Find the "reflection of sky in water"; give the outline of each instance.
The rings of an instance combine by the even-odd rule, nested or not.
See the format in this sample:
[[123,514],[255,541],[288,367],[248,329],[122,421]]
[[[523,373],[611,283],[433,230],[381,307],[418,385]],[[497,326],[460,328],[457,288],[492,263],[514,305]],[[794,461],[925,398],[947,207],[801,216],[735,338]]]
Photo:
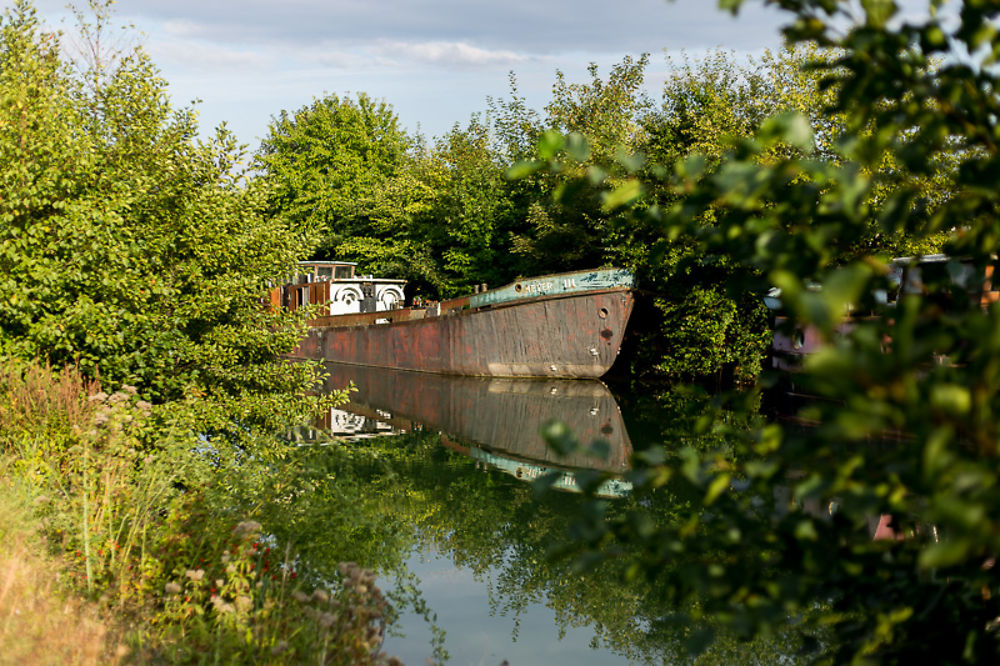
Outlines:
[[[413,553],[406,566],[419,578],[422,594],[428,605],[437,615],[437,623],[446,630],[445,647],[450,655],[450,665],[498,666],[506,659],[512,666],[549,665],[559,663],[571,663],[575,666],[631,663],[625,659],[603,648],[593,649],[590,644],[594,636],[593,629],[585,627],[567,627],[561,640],[554,612],[542,603],[532,603],[521,614],[515,642],[515,617],[491,613],[488,588],[491,572],[484,572],[475,578],[471,569],[455,567],[447,554],[430,553]],[[412,613],[401,616],[398,626],[406,637],[389,636],[383,647],[387,654],[398,656],[407,665],[422,665],[429,654],[430,632],[422,617]]]

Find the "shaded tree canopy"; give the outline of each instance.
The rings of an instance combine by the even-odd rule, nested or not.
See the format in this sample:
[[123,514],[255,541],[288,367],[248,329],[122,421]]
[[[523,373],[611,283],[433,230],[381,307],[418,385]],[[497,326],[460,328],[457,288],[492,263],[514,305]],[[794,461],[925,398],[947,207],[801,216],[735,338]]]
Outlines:
[[[605,515],[596,500],[580,522],[582,563],[619,555],[640,543],[630,575],[665,584],[677,598],[697,600],[699,606],[686,620],[714,617],[747,636],[795,626],[815,660],[833,663],[985,663],[998,660],[999,582],[996,575],[999,432],[995,416],[1000,405],[1000,310],[990,293],[999,243],[996,188],[998,104],[997,72],[1000,8],[990,3],[962,2],[959,12],[899,20],[897,2],[787,2],[787,38],[832,51],[808,65],[830,97],[829,123],[817,132],[800,108],[764,118],[752,136],[737,139],[719,154],[682,155],[659,171],[658,183],[670,197],[653,206],[634,194],[642,176],[605,193],[668,246],[680,238],[699,256],[720,256],[742,279],[726,285],[728,294],[779,287],[789,335],[807,328],[821,341],[792,379],[796,391],[814,398],[794,409],[795,420],[737,429],[723,415],[697,423],[694,432],[723,434],[728,444],[715,450],[667,446],[640,454],[631,477],[636,486],[689,499],[679,523],[667,524],[641,509],[628,517]],[[878,237],[943,248],[947,260],[928,267],[900,294],[889,263],[897,244],[878,242]],[[691,651],[699,652],[713,639],[710,629],[691,637]],[[556,170],[573,155],[540,150]],[[733,406],[745,410],[758,394],[728,396]],[[890,526],[893,538],[872,540],[872,526]]]

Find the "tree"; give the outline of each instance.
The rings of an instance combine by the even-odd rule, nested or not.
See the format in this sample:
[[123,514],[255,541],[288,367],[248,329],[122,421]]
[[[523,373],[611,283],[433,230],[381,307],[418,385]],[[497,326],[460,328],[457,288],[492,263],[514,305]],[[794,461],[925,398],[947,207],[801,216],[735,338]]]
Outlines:
[[[498,108],[506,113],[496,116],[497,127],[506,131],[504,144],[520,145],[534,139],[556,136],[554,132],[569,132],[588,140],[577,144],[584,150],[579,161],[557,173],[536,172],[525,176],[516,188],[522,221],[519,229],[513,230],[513,250],[523,257],[523,263],[539,273],[591,268],[610,262],[610,250],[614,243],[614,220],[598,197],[589,196],[589,190],[578,185],[589,178],[609,177],[614,181],[623,171],[616,159],[621,153],[637,150],[644,134],[641,122],[650,102],[640,93],[648,58],[645,54],[637,60],[627,56],[612,68],[606,81],[601,79],[596,63],[588,67],[589,83],[569,84],[562,72],[557,72],[552,101],[546,107],[541,126],[550,128],[543,134],[533,122],[515,123],[506,118],[512,113],[524,113],[523,100],[519,99],[512,79],[511,102]],[[515,140],[508,135],[513,128],[532,133]]]
[[[111,387],[134,384],[149,398],[167,402],[187,396],[212,395],[224,402],[237,401],[245,418],[254,402],[308,387],[313,369],[280,363],[275,356],[293,348],[302,333],[301,322],[261,307],[270,281],[279,281],[311,243],[307,229],[288,227],[283,221],[263,218],[262,188],[247,181],[238,166],[242,153],[223,127],[208,142],[198,141],[194,110],[171,107],[164,82],[141,48],[117,53],[74,68],[60,54],[61,35],[42,32],[33,6],[20,0],[0,19],[0,157],[6,165],[0,178],[0,280],[5,296],[0,301],[0,348],[5,354],[47,360],[58,366],[72,364]],[[80,26],[86,43],[97,46],[111,19],[106,3],[95,3],[95,23]],[[256,411],[259,417],[273,410],[273,404]]]
[[[676,596],[698,599],[702,616],[719,618],[746,635],[792,625],[811,642],[814,656],[827,661],[985,663],[997,660],[1000,586],[993,560],[1000,547],[996,522],[1000,391],[1000,308],[986,297],[987,273],[999,250],[995,177],[1000,159],[995,139],[1000,106],[997,94],[998,10],[995,4],[966,2],[955,15],[895,20],[896,2],[844,3],[804,0],[784,4],[791,17],[784,34],[791,40],[837,49],[837,58],[814,65],[835,94],[832,112],[843,117],[843,132],[832,147],[837,159],[822,159],[806,116],[789,112],[764,121],[754,138],[736,142],[715,165],[693,156],[674,164],[664,183],[678,199],[669,208],[644,211],[672,237],[686,237],[702,251],[753,269],[740,288],[758,293],[777,285],[794,326],[814,326],[825,342],[794,378],[798,388],[817,397],[796,414],[812,428],[774,424],[742,431],[715,425],[731,441],[732,452],[664,448],[641,456],[632,478],[637,487],[667,491],[690,500],[690,509],[676,524],[652,523],[640,512],[622,519],[587,521],[588,544],[601,553],[620,552],[619,544],[641,545],[643,554],[634,558],[632,574],[666,582]],[[921,289],[887,304],[877,294],[892,291],[887,255],[865,244],[874,223],[885,235],[909,234],[920,243],[945,232],[948,262],[924,273]],[[945,198],[928,206],[922,185],[942,159],[955,163]],[[868,525],[884,516],[900,538],[873,542]],[[840,327],[850,310],[877,314],[852,320],[849,332]],[[690,646],[699,650],[712,635],[701,632]],[[701,218],[709,213],[716,223],[706,228]]]
[[496,286],[513,278],[504,230],[509,227],[512,210],[508,185],[504,175],[504,167],[495,154],[488,125],[479,116],[473,116],[464,128],[457,124],[436,142],[432,149],[421,155],[419,176],[433,194],[426,211],[414,221],[414,232],[427,243],[430,255],[437,257],[441,282],[436,286],[442,295],[451,296],[472,292],[475,285],[485,283]]
[[414,197],[398,179],[408,166],[412,141],[399,126],[398,118],[389,104],[359,92],[356,99],[328,95],[290,114],[283,110],[272,122],[257,154],[257,165],[269,187],[268,200],[269,215],[287,220],[292,225],[318,225],[323,235],[320,253],[335,253],[345,240],[376,239],[382,235],[395,233],[406,224],[409,206]]

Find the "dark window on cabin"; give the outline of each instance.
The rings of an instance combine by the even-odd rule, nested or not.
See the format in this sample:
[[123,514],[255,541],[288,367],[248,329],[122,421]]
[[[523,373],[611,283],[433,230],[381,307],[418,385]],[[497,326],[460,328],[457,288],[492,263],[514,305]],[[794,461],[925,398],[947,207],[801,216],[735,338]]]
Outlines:
[[349,279],[353,277],[353,267],[349,266],[336,266],[334,274],[335,279]]
[[318,276],[321,278],[326,278],[328,279],[332,277],[333,272],[333,268],[328,266],[322,267],[318,267]]

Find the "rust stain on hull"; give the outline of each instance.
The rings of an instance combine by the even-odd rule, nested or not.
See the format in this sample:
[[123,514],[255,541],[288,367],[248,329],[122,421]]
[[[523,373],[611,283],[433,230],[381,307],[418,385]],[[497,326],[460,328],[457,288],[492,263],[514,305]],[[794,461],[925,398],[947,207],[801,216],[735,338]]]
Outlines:
[[419,309],[320,318],[314,322],[314,327],[292,355],[296,357],[396,369],[459,375],[518,377],[597,378],[609,371],[617,356],[635,298],[630,290],[620,288],[559,295],[473,309],[463,308],[461,303],[441,303],[441,315],[431,316]]

